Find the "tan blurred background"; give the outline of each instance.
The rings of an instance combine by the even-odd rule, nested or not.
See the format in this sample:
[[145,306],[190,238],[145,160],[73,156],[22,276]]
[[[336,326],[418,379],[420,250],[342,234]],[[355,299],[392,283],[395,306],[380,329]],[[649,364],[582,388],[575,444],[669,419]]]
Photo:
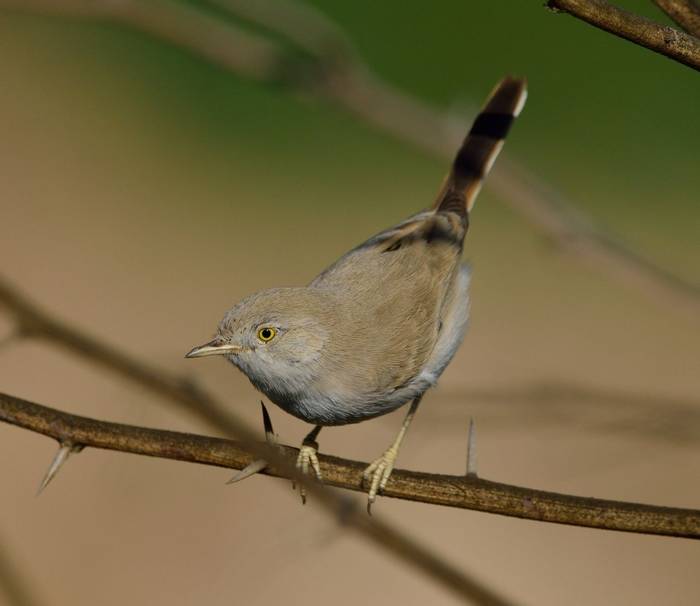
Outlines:
[[[180,49],[119,27],[0,12],[0,254],[2,273],[48,309],[159,367],[194,376],[257,426],[259,397],[244,377],[219,360],[185,361],[182,354],[210,335],[224,310],[253,289],[303,283],[357,242],[430,203],[446,164],[366,126],[336,108],[240,79]],[[449,473],[463,471],[468,418],[477,420],[480,475],[534,488],[673,506],[700,507],[700,419],[697,317],[663,305],[552,248],[487,188],[478,202],[465,254],[474,267],[472,321],[468,338],[436,390],[428,395],[402,451],[399,467]],[[52,440],[0,424],[0,538],[42,605],[195,604],[455,603],[454,597],[334,524],[312,505],[302,507],[287,482],[260,477],[227,487],[228,471],[93,450],[76,457],[39,499],[33,495],[56,447]],[[700,80],[695,72],[529,2],[487,3],[318,2],[318,7],[344,27],[368,63],[390,82],[427,101],[466,117],[503,73],[527,74],[531,98],[504,152],[549,182],[622,240],[688,280],[698,282]],[[696,542],[571,528],[383,499],[375,509],[502,594],[522,604],[698,604],[700,547]],[[196,420],[171,411],[165,403],[42,343],[24,342],[0,352],[0,390],[78,414],[157,427],[202,432]],[[400,412],[361,425],[327,429],[321,435],[321,451],[368,461],[379,455],[401,423]],[[274,426],[287,443],[297,444],[309,428],[273,407]],[[662,20],[643,0],[626,6]],[[6,335],[12,324],[2,315],[0,327]]]

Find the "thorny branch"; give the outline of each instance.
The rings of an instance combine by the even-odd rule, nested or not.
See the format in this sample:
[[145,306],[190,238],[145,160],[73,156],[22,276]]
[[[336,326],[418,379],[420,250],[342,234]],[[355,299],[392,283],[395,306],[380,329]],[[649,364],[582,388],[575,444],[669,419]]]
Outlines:
[[[614,530],[700,539],[700,510],[671,508],[566,495],[503,484],[478,478],[472,473],[462,476],[451,476],[395,470],[385,490],[386,496],[434,504],[475,510],[540,521]],[[73,415],[0,393],[0,420],[55,438],[61,442],[77,443],[86,446],[237,469],[243,469],[253,461],[249,448],[238,442],[216,438],[113,423]],[[362,474],[367,464],[319,454],[325,484],[363,492]],[[260,472],[278,477],[290,478],[288,471],[273,465]],[[297,449],[279,445],[289,461],[295,458]],[[349,513],[340,511],[341,517]]]
[[[467,478],[402,471],[395,471],[384,493],[389,496],[542,521],[623,531],[700,538],[700,511],[668,508],[563,495],[501,484],[477,478],[473,468]],[[226,432],[242,438],[245,446],[218,439],[107,423],[66,414],[3,394],[0,398],[0,419],[54,437],[62,444],[100,447],[243,469],[259,457],[271,462],[269,473],[286,477],[296,477],[288,456],[296,451],[286,447],[287,457],[274,447],[254,442],[253,432],[239,428],[242,424],[227,411]],[[63,324],[58,324],[0,280],[0,306],[6,307],[25,334],[51,341],[133,381],[168,399],[187,404],[190,411],[224,409],[211,398],[182,381],[149,368],[113,349],[109,348]],[[361,473],[366,465],[333,457],[322,457],[323,476],[328,484],[361,491]],[[310,482],[308,487],[329,508],[373,538],[378,531],[345,499],[340,499]]]
[[[361,59],[344,32],[334,23],[309,5],[288,0],[261,0],[254,2],[239,0],[212,0],[207,4],[217,10],[174,0],[0,0],[0,8],[117,22],[183,48],[237,75],[271,86],[281,86],[303,97],[320,98],[345,110],[367,124],[432,154],[448,158],[454,153],[454,141],[466,131],[466,123],[455,126],[453,116],[391,85],[376,75]],[[629,248],[585,217],[567,200],[533,175],[507,158],[503,158],[487,186],[551,242],[596,269],[636,287],[653,299],[696,315],[700,308],[700,287],[682,279]],[[675,30],[651,24],[649,31],[670,30],[668,46],[672,49],[694,48],[698,42]],[[586,3],[581,0],[551,0],[562,11]],[[255,33],[236,22],[256,25]],[[589,0],[603,6],[601,0]]]
[[[29,403],[7,395],[0,395],[0,420],[29,428],[57,439],[60,445],[59,454],[91,446],[191,461],[200,462],[242,469],[255,459],[267,460],[275,471],[302,484],[324,510],[377,546],[424,573],[464,599],[486,606],[512,606],[512,602],[507,601],[477,580],[447,562],[388,523],[367,515],[353,500],[328,490],[308,478],[300,477],[291,460],[280,451],[279,447],[257,442],[256,433],[233,413],[190,382],[152,368],[66,324],[52,318],[23,297],[0,278],[0,303],[16,320],[18,335],[46,340],[134,383],[194,414],[211,427],[242,440],[236,444],[220,439],[105,423],[71,415]],[[55,475],[58,466],[52,464],[48,480]]]
[[664,26],[610,4],[604,0],[548,0],[547,5],[550,9],[567,13],[594,26],[672,59],[696,70],[700,70],[700,40],[690,35],[668,26]]

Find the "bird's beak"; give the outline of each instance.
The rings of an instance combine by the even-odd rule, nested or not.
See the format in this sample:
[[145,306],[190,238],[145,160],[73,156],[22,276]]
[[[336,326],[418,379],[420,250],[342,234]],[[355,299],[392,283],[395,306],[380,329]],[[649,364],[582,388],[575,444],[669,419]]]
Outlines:
[[209,356],[214,355],[223,355],[239,353],[242,349],[240,346],[225,343],[218,339],[214,339],[208,343],[195,347],[185,355],[186,358],[192,358]]

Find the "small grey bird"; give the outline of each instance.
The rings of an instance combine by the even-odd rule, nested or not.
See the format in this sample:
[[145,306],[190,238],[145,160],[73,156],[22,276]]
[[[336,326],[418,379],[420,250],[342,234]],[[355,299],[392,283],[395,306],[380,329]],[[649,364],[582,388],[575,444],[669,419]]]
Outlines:
[[469,271],[460,261],[471,210],[482,184],[498,154],[511,124],[526,100],[526,81],[507,76],[495,87],[463,143],[431,209],[419,213],[367,240],[340,258],[305,287],[267,289],[248,296],[226,313],[213,340],[190,351],[186,357],[222,355],[247,375],[254,386],[287,412],[315,426],[299,450],[297,467],[307,474],[310,467],[321,480],[316,439],[322,427],[355,423],[388,413],[411,401],[411,405],[395,442],[363,473],[368,486],[368,509],[388,482],[404,436],[425,392],[434,385],[458,349],[467,327]]

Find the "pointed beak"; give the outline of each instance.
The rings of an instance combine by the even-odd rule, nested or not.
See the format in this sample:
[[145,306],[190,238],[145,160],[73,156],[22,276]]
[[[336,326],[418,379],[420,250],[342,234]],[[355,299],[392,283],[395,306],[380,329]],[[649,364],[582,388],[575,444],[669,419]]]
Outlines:
[[225,355],[238,353],[242,350],[241,346],[224,343],[218,339],[213,340],[200,346],[195,347],[184,356],[187,358],[193,358],[217,355]]

